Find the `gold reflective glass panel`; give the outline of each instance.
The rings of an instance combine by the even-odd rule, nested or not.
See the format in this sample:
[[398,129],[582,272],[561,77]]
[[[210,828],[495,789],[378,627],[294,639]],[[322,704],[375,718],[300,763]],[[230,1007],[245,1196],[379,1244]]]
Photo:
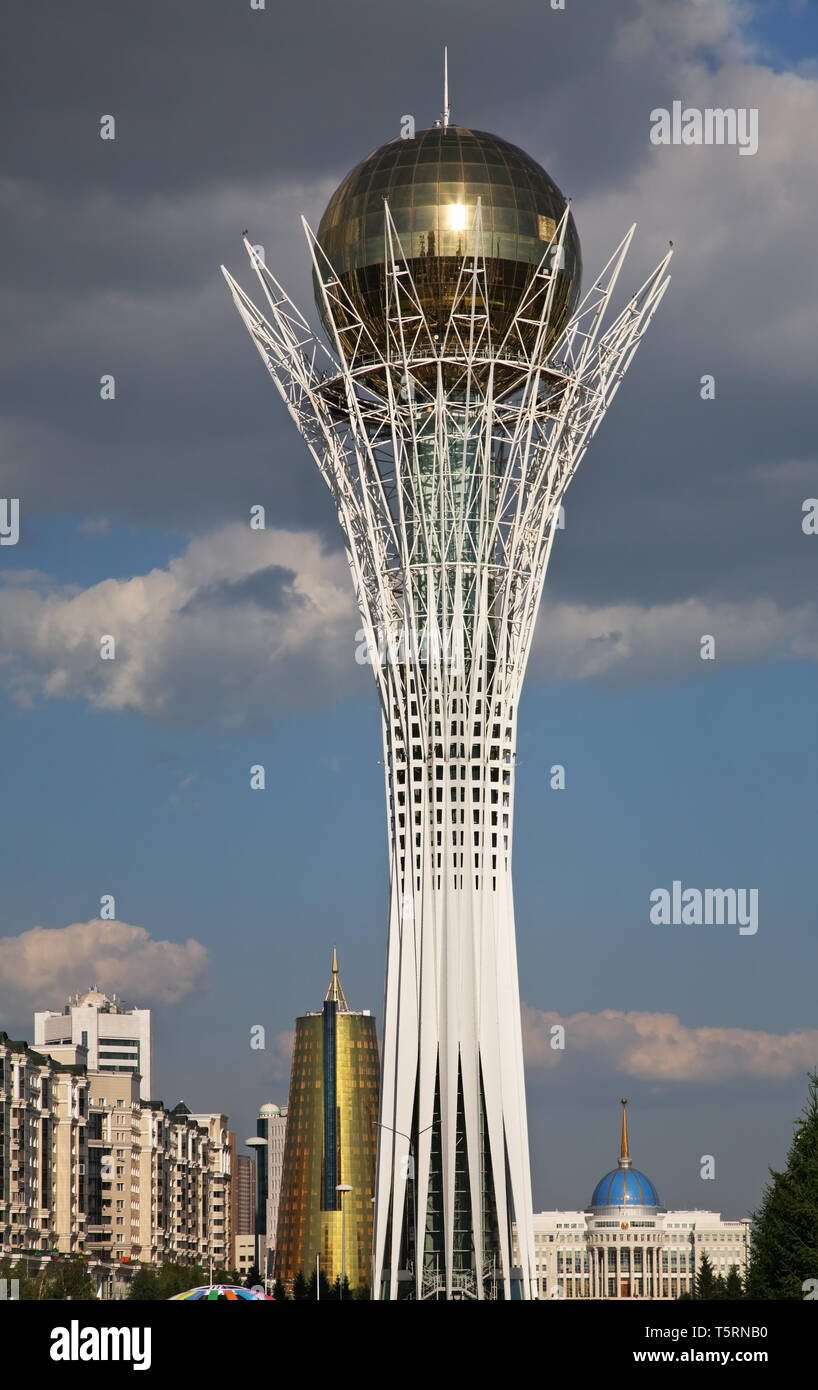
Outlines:
[[[565,199],[546,171],[523,151],[494,135],[450,125],[418,132],[412,140],[397,139],[369,154],[343,181],[328,204],[318,230],[318,241],[374,339],[382,346],[385,338],[385,275],[384,198],[388,204],[431,331],[441,331],[448,318],[464,256],[471,248],[470,235],[478,199],[481,204],[491,327],[495,343],[504,335],[566,207]],[[557,337],[576,305],[580,293],[581,259],[579,240],[573,218],[569,219],[550,332],[551,342]],[[323,308],[319,288],[315,285],[319,308]]]

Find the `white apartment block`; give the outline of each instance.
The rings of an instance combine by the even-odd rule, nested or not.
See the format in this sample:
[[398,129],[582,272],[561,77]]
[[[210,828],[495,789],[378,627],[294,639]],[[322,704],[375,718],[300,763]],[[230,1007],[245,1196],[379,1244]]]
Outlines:
[[152,1077],[152,1046],[150,1009],[128,1009],[115,994],[108,996],[92,986],[84,995],[76,994],[69,999],[61,1012],[43,1011],[35,1012],[35,1048],[51,1048],[55,1046],[80,1046],[87,1050],[89,1070],[116,1075],[136,1075],[141,1078],[139,1094],[144,1101],[151,1099]]
[[223,1113],[201,1114],[191,1114],[181,1103],[174,1108],[174,1116],[184,1109],[192,1122],[207,1131],[209,1142],[208,1150],[209,1156],[207,1193],[207,1214],[210,1248],[215,1268],[229,1268],[232,1263],[231,1194],[231,1183],[233,1148],[232,1139],[228,1126],[228,1117]]
[[[89,1248],[101,1257],[121,1263],[175,1263],[226,1266],[225,1219],[229,1221],[230,1147],[221,1137],[227,1134],[227,1116],[193,1117],[183,1104],[169,1111],[159,1102],[140,1100],[137,1077],[91,1073],[89,1160],[95,1199],[89,1214]],[[228,1218],[222,1214],[226,1202]]]
[[79,1253],[84,1247],[87,1167],[87,1082],[84,1069],[50,1058],[0,1032],[0,1253],[13,1257]]
[[82,1253],[113,1267],[170,1261],[225,1268],[230,1262],[230,1191],[232,1154],[226,1115],[191,1116],[185,1105],[169,1112],[160,1102],[142,1100],[138,1072],[111,1073],[86,1069],[87,1053],[83,1045],[53,1043],[46,1054],[0,1034],[0,1254],[44,1261],[52,1256]]

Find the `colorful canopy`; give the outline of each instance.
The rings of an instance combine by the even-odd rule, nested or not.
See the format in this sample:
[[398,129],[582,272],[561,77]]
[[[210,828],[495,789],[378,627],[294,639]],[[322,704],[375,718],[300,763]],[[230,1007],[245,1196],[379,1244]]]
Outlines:
[[216,1284],[196,1287],[173,1296],[169,1301],[205,1300],[210,1301],[228,1300],[275,1301],[261,1291],[233,1285]]

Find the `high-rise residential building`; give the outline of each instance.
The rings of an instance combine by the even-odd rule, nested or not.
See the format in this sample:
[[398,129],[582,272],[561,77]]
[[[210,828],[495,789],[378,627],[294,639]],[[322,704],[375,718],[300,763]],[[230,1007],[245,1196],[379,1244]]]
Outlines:
[[[371,663],[381,704],[390,863],[390,897],[372,1286],[374,1298],[535,1298],[535,1253],[511,871],[518,711],[522,685],[563,496],[667,287],[669,253],[611,323],[602,324],[634,231],[632,227],[582,300],[580,242],[569,205],[549,174],[524,151],[494,135],[450,122],[448,96],[438,123],[377,147],[346,176],[330,200],[315,235],[307,228],[317,306],[330,349],[286,294],[247,235],[245,245],[265,298],[261,311],[225,271],[237,309],[329,489],[342,527],[362,622],[357,656]],[[512,1261],[511,1230],[516,1219],[519,1255]]]
[[112,1264],[197,1263],[222,1268],[231,1264],[232,1242],[230,1224],[232,1152],[225,1114],[192,1115],[182,1103],[170,1112],[160,1102],[141,1099],[139,1073],[128,1071],[121,1074],[88,1069],[85,1045],[56,1042],[41,1052],[0,1032],[0,1253],[44,1260],[50,1256],[80,1254]]
[[86,1233],[88,1086],[84,1067],[69,1060],[57,1061],[0,1032],[0,1251],[13,1257],[79,1254],[85,1248]]
[[87,1249],[102,1258],[129,1263],[154,1261],[158,1246],[153,1239],[152,1173],[146,1167],[148,1154],[143,1142],[142,1110],[138,1074],[114,1075],[97,1071],[89,1073],[89,1172],[90,1182]]
[[69,999],[61,1012],[43,1011],[34,1013],[35,1047],[50,1047],[54,1045],[79,1045],[87,1050],[89,1069],[115,1075],[134,1074],[140,1077],[140,1097],[147,1100],[151,1098],[152,1068],[151,1016],[149,1009],[130,1009],[114,994],[109,996],[92,986],[85,994],[76,994]]
[[190,1113],[186,1107],[177,1106],[172,1113],[176,1114],[182,1107],[194,1123],[207,1132],[209,1143],[208,1149],[207,1224],[210,1254],[217,1268],[223,1269],[229,1266],[232,1252],[231,1209],[232,1147],[227,1115],[218,1113]]
[[257,1119],[256,1135],[245,1141],[254,1150],[256,1157],[256,1179],[254,1229],[256,1240],[256,1265],[260,1273],[265,1276],[270,1273],[269,1266],[275,1248],[288,1111],[286,1106],[281,1107],[269,1101],[260,1107]]
[[379,1085],[379,1058],[375,1018],[369,1013],[349,1010],[339,978],[337,957],[334,951],[331,980],[322,1009],[296,1019],[275,1253],[275,1275],[290,1283],[299,1272],[308,1277],[319,1259],[322,1271],[331,1283],[345,1271],[351,1287],[368,1284],[371,1273],[372,1226]]
[[267,1130],[268,1144],[267,1175],[267,1187],[265,1207],[265,1226],[268,1249],[275,1250],[282,1181],[288,1112],[287,1107],[279,1107],[271,1104],[261,1110],[267,1109]]
[[673,1300],[693,1290],[703,1255],[707,1254],[715,1274],[726,1277],[733,1266],[743,1278],[749,1257],[750,1220],[725,1221],[720,1214],[706,1210],[666,1210],[652,1181],[631,1163],[626,1108],[624,1100],[619,1163],[597,1183],[588,1206],[584,1211],[547,1211],[534,1214],[535,1259],[540,1299],[624,1299]]
[[233,1172],[231,1183],[231,1217],[232,1251],[230,1266],[245,1276],[256,1266],[255,1213],[256,1166],[252,1157],[236,1152],[236,1136],[232,1133]]
[[236,1154],[232,1193],[232,1203],[233,1207],[232,1228],[234,1236],[240,1235],[244,1236],[254,1234],[255,1195],[255,1163],[249,1155]]

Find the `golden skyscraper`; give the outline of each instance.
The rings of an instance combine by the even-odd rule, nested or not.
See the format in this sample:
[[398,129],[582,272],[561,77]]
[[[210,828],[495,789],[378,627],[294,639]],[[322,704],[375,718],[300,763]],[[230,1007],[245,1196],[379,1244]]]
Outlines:
[[322,1010],[297,1018],[288,1108],[288,1116],[274,1274],[288,1283],[301,1271],[308,1279],[320,1255],[320,1268],[331,1283],[345,1271],[351,1288],[370,1283],[372,1256],[372,1228],[380,1070],[375,1018],[368,1012],[350,1012],[339,980],[337,956],[333,951],[332,976]]

